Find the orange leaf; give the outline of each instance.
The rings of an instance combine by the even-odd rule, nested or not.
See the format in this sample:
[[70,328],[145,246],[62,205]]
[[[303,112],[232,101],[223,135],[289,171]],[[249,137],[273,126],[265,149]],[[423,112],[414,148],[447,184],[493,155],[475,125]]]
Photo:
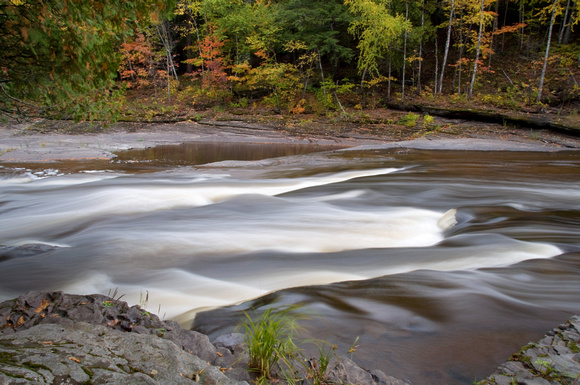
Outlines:
[[50,301],[46,298],[42,300],[38,308],[36,310],[35,308],[35,313],[39,313],[45,309],[47,308],[50,303]]

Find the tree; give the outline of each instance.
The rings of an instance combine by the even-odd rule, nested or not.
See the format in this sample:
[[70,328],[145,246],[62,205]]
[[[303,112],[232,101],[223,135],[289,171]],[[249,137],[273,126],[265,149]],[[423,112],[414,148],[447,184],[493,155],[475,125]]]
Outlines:
[[[476,50],[471,81],[468,94],[468,98],[471,99],[472,98],[473,90],[474,85],[479,64],[479,57],[483,47],[489,53],[487,54],[491,54],[491,49],[489,46],[489,41],[487,42],[487,46],[484,47],[483,41],[484,33],[483,33],[486,25],[486,21],[489,23],[493,22],[493,20],[495,13],[485,11],[485,0],[481,0],[481,4],[479,12],[479,28],[477,38],[476,46],[475,50]],[[485,53],[484,56],[485,59]]]
[[453,15],[454,15],[455,0],[450,0],[450,8],[448,25],[447,32],[447,38],[445,48],[444,56],[442,65],[441,70],[440,78],[438,86],[436,86],[436,92],[441,93],[442,91],[442,86],[444,77],[444,73],[447,61],[451,40],[451,35]]
[[124,37],[130,35],[137,25],[146,26],[164,17],[174,5],[173,1],[143,0],[99,0],[91,1],[59,0],[0,0],[0,69],[2,78],[0,100],[0,111],[9,115],[40,109],[46,113],[69,113],[80,119],[92,113],[98,104],[94,94],[109,94],[121,57],[120,47]]
[[380,63],[390,52],[395,44],[400,38],[404,30],[410,30],[410,22],[400,15],[392,16],[389,11],[389,3],[383,0],[374,1],[370,0],[346,0],[345,3],[356,16],[348,30],[359,39],[358,47],[359,51],[358,67],[359,71],[367,71],[373,76],[380,76]]
[[[407,48],[408,32],[409,28],[405,28],[404,31],[403,55],[403,59],[402,80],[402,86],[401,101],[404,102],[405,98],[405,73],[407,57]],[[405,23],[407,24],[409,21],[409,7],[408,0],[406,0],[405,3]]]
[[546,47],[544,58],[543,67],[540,79],[540,83],[538,88],[537,101],[539,102],[541,101],[544,82],[547,66],[549,55],[553,26],[555,18],[557,7],[559,0],[554,0],[551,11],[551,17]]

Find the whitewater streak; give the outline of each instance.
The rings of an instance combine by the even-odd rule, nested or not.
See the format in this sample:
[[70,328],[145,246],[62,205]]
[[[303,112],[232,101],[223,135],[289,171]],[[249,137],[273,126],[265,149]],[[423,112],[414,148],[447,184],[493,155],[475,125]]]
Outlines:
[[[294,178],[244,180],[225,175],[184,174],[128,175],[93,174],[5,180],[0,185],[0,244],[10,248],[44,244],[45,252],[25,258],[14,258],[3,261],[0,281],[16,276],[23,276],[20,281],[2,289],[0,299],[9,298],[23,289],[54,290],[85,294],[106,293],[115,287],[129,302],[137,303],[148,291],[152,308],[160,305],[167,318],[175,318],[188,312],[244,301],[284,288],[362,279],[423,269],[442,270],[457,270],[509,264],[532,258],[548,258],[562,253],[556,246],[518,241],[498,235],[491,246],[477,240],[477,235],[461,236],[446,240],[445,232],[457,224],[456,209],[445,212],[412,207],[367,205],[370,191],[356,183],[348,191],[333,192],[331,186],[361,178],[384,176],[403,170],[399,168],[378,168]],[[459,257],[453,242],[470,244]],[[301,194],[311,188],[329,189],[322,194]],[[444,241],[451,245],[427,249]]]

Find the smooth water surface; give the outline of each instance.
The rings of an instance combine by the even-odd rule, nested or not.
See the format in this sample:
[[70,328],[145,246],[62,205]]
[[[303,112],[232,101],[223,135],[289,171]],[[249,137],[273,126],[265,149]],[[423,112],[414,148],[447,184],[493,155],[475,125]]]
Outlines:
[[[580,310],[580,154],[576,152],[548,153],[504,153],[397,150],[342,151],[254,161],[222,162],[205,166],[169,165],[157,172],[135,173],[126,169],[66,174],[63,170],[41,173],[5,172],[0,187],[0,299],[9,299],[30,290],[60,290],[76,293],[107,293],[117,288],[133,304],[149,293],[148,308],[212,335],[229,332],[244,318],[243,310],[298,305],[298,312],[308,317],[303,323],[311,335],[337,343],[345,350],[360,336],[354,359],[364,366],[419,384],[467,384],[488,374],[511,353]],[[199,311],[231,306],[207,312]]]

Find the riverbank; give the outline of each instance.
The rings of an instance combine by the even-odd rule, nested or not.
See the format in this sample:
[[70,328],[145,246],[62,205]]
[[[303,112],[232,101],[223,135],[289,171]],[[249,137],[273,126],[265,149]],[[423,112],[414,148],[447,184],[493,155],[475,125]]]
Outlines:
[[580,316],[573,316],[569,320],[550,331],[538,342],[531,342],[518,352],[513,354],[508,361],[499,366],[495,372],[487,378],[477,383],[479,385],[499,385],[524,384],[528,385],[577,384],[580,380]]
[[29,123],[10,123],[0,124],[0,163],[54,162],[66,160],[114,159],[116,151],[147,148],[165,144],[178,144],[191,142],[307,143],[350,147],[361,146],[379,146],[430,149],[446,149],[496,151],[551,151],[580,149],[580,137],[552,131],[548,129],[532,129],[520,127],[436,117],[430,123],[416,122],[412,125],[404,119],[406,115],[389,112],[390,119],[371,119],[367,122],[331,122],[327,120],[285,120],[278,118],[223,117],[219,120],[184,121],[175,123],[118,123],[107,126],[96,123],[76,123],[68,121],[40,121]]
[[[248,370],[249,354],[245,346],[243,334],[235,333],[218,337],[212,343],[207,336],[194,331],[182,329],[176,322],[160,320],[158,316],[137,305],[129,307],[126,302],[102,295],[75,295],[58,292],[32,292],[0,304],[0,384],[62,384],[67,383],[86,384],[110,383],[121,384],[194,384],[245,385],[256,382],[257,376]],[[356,383],[362,385],[388,384],[393,385],[410,385],[387,375],[379,370],[366,371],[345,356],[330,361],[323,379],[330,383]],[[311,358],[309,362],[315,362],[317,358]],[[275,372],[281,378],[283,373]],[[276,382],[284,381],[279,377]]]
[[[231,385],[246,385],[256,380],[255,375],[247,370],[248,352],[244,344],[244,335],[237,333],[221,336],[210,342],[208,337],[198,332],[182,329],[176,322],[160,320],[158,316],[137,305],[130,306],[124,301],[102,295],[75,295],[58,292],[32,292],[0,304],[0,384],[85,383],[112,382],[116,383],[179,384],[205,383]],[[529,343],[478,385],[507,385],[515,383],[530,385],[576,384],[580,376],[580,317],[574,317],[550,331],[538,343]],[[379,370],[365,370],[343,355],[332,361],[324,376],[328,383],[355,383],[363,385],[409,385]],[[317,362],[314,356],[310,362]]]

